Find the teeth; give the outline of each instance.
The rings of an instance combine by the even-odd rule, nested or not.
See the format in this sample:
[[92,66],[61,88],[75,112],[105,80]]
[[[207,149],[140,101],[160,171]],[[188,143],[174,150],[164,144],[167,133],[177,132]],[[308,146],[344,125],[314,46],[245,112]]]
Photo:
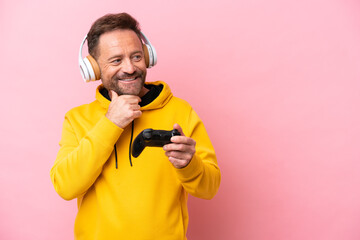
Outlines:
[[121,79],[121,81],[131,81],[136,79],[136,76],[135,78],[127,79]]

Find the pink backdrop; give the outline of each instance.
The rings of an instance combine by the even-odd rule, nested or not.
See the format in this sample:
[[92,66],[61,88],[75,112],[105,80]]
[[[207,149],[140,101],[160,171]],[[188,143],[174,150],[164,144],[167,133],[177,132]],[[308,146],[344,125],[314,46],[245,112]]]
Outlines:
[[189,239],[302,240],[306,239],[349,240],[360,240],[360,111],[360,4],[358,0],[306,0],[300,1],[268,0],[174,1],[114,1],[65,0],[59,1],[34,0],[30,1],[0,0],[1,101],[0,148],[0,239],[72,239],[74,218],[76,214],[76,201],[65,202],[55,192],[50,180],[49,172],[57,153],[64,113],[73,107],[93,100],[97,83],[83,84],[77,65],[78,48],[82,39],[95,19],[109,12],[127,11],[139,20],[144,31],[156,47],[159,60],[157,66],[148,72],[148,80],[166,80],[176,95],[189,101],[204,121],[217,152],[222,174],[222,183],[218,194],[212,201],[190,198],[190,214]]

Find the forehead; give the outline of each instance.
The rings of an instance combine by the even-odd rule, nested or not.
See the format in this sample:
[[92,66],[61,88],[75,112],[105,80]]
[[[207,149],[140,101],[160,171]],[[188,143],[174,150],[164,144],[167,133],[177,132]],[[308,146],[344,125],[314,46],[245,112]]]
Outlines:
[[141,50],[142,48],[142,44],[138,36],[134,31],[126,29],[122,30],[116,30],[102,34],[99,39],[99,45],[100,54],[108,51],[118,51],[137,50]]

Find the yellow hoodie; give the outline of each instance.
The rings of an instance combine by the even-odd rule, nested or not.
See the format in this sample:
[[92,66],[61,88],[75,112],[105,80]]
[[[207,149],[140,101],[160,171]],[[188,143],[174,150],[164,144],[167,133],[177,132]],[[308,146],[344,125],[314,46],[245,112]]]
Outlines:
[[[171,130],[174,123],[178,123],[182,128],[185,135],[192,138],[196,141],[196,153],[187,167],[180,169],[174,168],[165,155],[164,150],[160,147],[146,147],[138,158],[132,158],[132,168],[129,162],[129,147],[132,129],[131,124],[124,129],[118,127],[105,117],[110,102],[99,92],[103,85],[99,86],[96,92],[96,98],[94,102],[77,107],[69,111],[65,117],[58,155],[50,173],[55,189],[61,197],[67,200],[77,198],[78,212],[75,222],[75,239],[102,239],[106,240],[115,239],[137,240],[154,239],[185,240],[188,223],[187,199],[189,193],[198,198],[211,199],[216,193],[220,184],[220,174],[214,150],[203,124],[195,112],[187,102],[173,96],[168,85],[163,82],[154,82],[145,84],[163,85],[163,89],[157,98],[147,105],[142,107],[142,116],[134,121],[134,138],[143,130],[147,128],[166,130]],[[117,150],[118,168],[115,167],[115,157],[114,144]]]

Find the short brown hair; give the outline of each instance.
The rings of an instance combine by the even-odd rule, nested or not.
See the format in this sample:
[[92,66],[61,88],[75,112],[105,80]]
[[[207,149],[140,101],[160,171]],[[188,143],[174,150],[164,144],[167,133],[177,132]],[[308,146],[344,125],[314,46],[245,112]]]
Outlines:
[[89,54],[95,58],[99,57],[98,56],[97,46],[101,35],[107,32],[120,29],[128,29],[133,31],[140,37],[140,31],[139,23],[132,16],[127,13],[119,13],[117,14],[108,14],[96,20],[91,27],[87,35],[88,49]]

